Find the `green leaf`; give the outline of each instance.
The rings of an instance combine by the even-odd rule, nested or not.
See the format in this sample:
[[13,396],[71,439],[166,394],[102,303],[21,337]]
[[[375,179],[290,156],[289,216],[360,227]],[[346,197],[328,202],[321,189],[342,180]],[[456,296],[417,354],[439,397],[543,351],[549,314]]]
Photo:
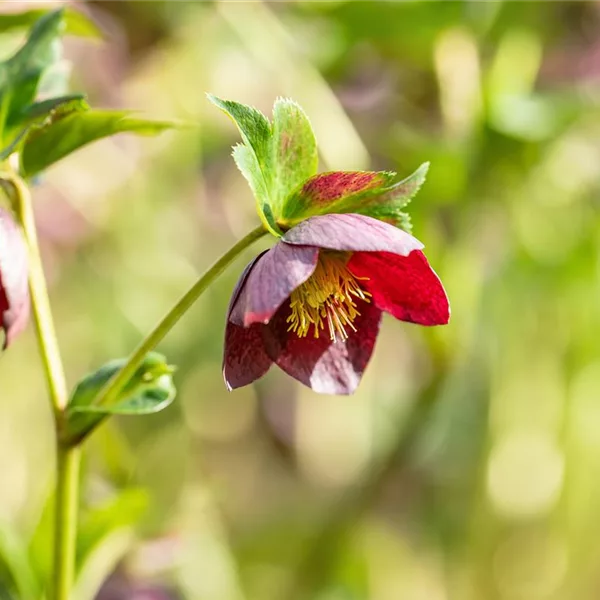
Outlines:
[[69,114],[79,111],[89,110],[89,106],[85,100],[84,96],[80,94],[74,94],[72,95],[53,98],[32,104],[24,109],[21,116],[21,124],[23,128],[19,131],[12,134],[14,136],[8,145],[0,151],[0,160],[4,160],[13,153],[19,151],[24,144],[31,133],[49,126]]
[[262,170],[270,161],[270,152],[271,127],[269,121],[261,112],[254,108],[243,104],[232,101],[222,100],[210,94],[207,94],[208,99],[227,114],[239,128],[244,144],[250,147],[258,160],[259,165]]
[[87,435],[107,417],[111,415],[145,415],[159,412],[171,404],[175,396],[176,392],[172,377],[174,368],[166,363],[162,355],[155,353],[149,353],[135,374],[121,391],[116,402],[108,406],[98,406],[93,403],[98,394],[107,383],[125,364],[126,359],[119,359],[111,361],[79,382],[74,391],[68,406],[67,417],[66,437],[70,439],[81,439]]
[[257,202],[257,208],[259,215],[269,230],[274,234],[279,235],[279,231],[270,207],[269,194],[269,189],[265,180],[256,156],[250,146],[239,144],[233,147],[232,155],[238,168],[248,183],[254,195]]
[[318,155],[316,141],[311,125],[305,113],[297,103],[291,100],[278,98],[275,103],[273,111],[272,154],[272,166],[274,173],[272,204],[272,209],[275,215],[280,215],[285,201],[299,186],[317,172],[318,164]]
[[83,512],[78,534],[77,555],[77,573],[72,597],[81,600],[92,600],[97,597],[99,589],[136,541],[135,528],[147,510],[149,499],[147,491],[137,488],[122,490],[116,497],[97,507]]
[[[65,33],[81,37],[102,39],[102,33],[98,27],[89,17],[82,13],[67,7],[64,11]],[[17,29],[28,28],[49,12],[42,9],[33,9],[19,13],[0,14],[0,32],[4,33]]]
[[354,213],[368,215],[391,223],[408,231],[410,230],[410,219],[402,210],[417,193],[424,181],[430,164],[425,162],[412,174],[398,183],[393,183],[396,174],[388,172],[334,172],[322,173],[308,180],[289,197],[283,208],[279,224],[286,229],[309,217],[329,213]]
[[33,132],[24,143],[21,155],[21,168],[23,175],[28,177],[36,174],[82,147],[97,140],[111,136],[118,133],[127,132],[148,136],[157,134],[176,126],[175,122],[149,120],[136,117],[129,112],[123,111],[112,111],[90,110],[83,112],[76,112],[65,117],[40,130]]
[[63,10],[58,10],[46,14],[36,21],[32,28],[25,44],[8,60],[0,64],[0,102],[2,109],[2,127],[12,127],[22,108],[32,103],[36,95],[40,80],[45,70],[51,65],[57,61],[60,55],[60,43],[59,38],[64,28]]
[[81,600],[93,600],[97,598],[102,586],[134,546],[136,541],[135,533],[132,527],[123,527],[112,531],[106,535],[81,566],[74,583],[72,597]]
[[88,511],[82,516],[78,538],[77,560],[78,564],[84,563],[97,546],[102,542],[103,538],[112,531],[137,524],[147,509],[149,502],[148,494],[145,490],[132,488],[125,490],[111,500],[92,510]]
[[272,189],[271,150],[271,126],[267,118],[255,108],[232,101],[223,100],[207,93],[208,99],[230,117],[237,126],[242,137],[243,143],[235,146],[233,150],[233,158],[238,168],[250,185],[256,200],[258,213],[265,226],[275,235],[279,236],[281,233],[273,217],[271,208],[272,202],[271,193]]
[[70,94],[64,96],[56,97],[37,102],[30,105],[23,109],[22,114],[22,119],[26,122],[32,122],[41,117],[45,118],[49,116],[65,116],[69,113],[81,110],[88,110],[89,106],[86,101],[84,94]]
[[273,124],[256,109],[236,102],[223,100],[209,94],[208,99],[224,111],[238,127],[242,136],[243,144],[234,147],[233,156],[236,164],[248,182],[256,198],[259,215],[269,230],[278,236],[282,233],[277,224],[285,199],[304,181],[317,172],[318,158],[316,142],[311,126],[305,114],[297,103],[287,99],[277,99],[273,109]]

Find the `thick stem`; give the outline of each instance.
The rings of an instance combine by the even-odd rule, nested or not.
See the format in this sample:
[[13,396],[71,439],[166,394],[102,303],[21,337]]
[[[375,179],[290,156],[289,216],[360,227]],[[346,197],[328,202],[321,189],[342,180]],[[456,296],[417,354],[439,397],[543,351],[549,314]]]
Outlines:
[[79,477],[81,457],[81,446],[75,446],[68,448],[60,446],[58,450],[55,523],[53,585],[51,599],[56,600],[69,600],[75,572],[78,503],[79,499]]
[[191,307],[206,289],[243,250],[267,233],[266,229],[261,225],[249,233],[228,250],[224,255],[213,264],[175,305],[132,353],[127,362],[122,368],[107,384],[97,397],[95,404],[107,406],[115,402],[118,398],[119,393],[135,373],[147,354],[154,349],[179,320]]

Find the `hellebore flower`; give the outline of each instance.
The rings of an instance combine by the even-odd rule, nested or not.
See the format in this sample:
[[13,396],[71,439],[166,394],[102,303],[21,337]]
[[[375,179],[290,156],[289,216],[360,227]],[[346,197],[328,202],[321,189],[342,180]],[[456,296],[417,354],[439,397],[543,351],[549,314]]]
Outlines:
[[244,270],[235,289],[228,309],[223,370],[228,389],[234,389],[251,383],[266,373],[273,363],[294,378],[318,392],[332,394],[351,394],[356,388],[373,352],[383,311],[400,320],[428,326],[446,324],[450,315],[448,299],[441,283],[422,252],[423,245],[410,234],[387,223],[365,215],[350,214],[327,214],[308,218],[285,232],[274,247],[255,258]]
[[30,309],[28,285],[28,264],[27,249],[20,230],[9,211],[0,208],[0,326],[5,332],[4,348],[6,348],[25,327],[27,323]]

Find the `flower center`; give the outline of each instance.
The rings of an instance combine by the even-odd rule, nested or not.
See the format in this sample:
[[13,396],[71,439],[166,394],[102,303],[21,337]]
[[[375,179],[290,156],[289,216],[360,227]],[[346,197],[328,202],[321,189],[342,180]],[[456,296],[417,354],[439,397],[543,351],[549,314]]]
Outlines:
[[301,338],[307,336],[312,325],[314,329],[314,337],[318,338],[327,323],[330,339],[335,342],[339,339],[344,342],[349,336],[346,328],[356,331],[353,321],[361,314],[357,309],[356,298],[370,303],[371,295],[360,287],[359,281],[368,279],[368,277],[356,277],[346,266],[348,255],[341,253],[333,254],[320,252],[315,270],[309,279],[293,291],[290,296],[291,313],[287,319],[288,331],[293,331]]

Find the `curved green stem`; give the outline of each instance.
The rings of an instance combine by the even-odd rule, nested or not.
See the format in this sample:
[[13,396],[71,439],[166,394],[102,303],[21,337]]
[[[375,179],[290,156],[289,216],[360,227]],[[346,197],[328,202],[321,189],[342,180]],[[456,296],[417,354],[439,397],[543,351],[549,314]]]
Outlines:
[[23,180],[16,175],[11,174],[2,177],[14,187],[14,206],[20,220],[29,249],[29,282],[33,319],[35,324],[36,334],[52,404],[55,414],[59,423],[68,401],[68,393],[64,371],[51,311],[46,281],[42,264],[29,189]]
[[153,350],[206,289],[243,250],[267,233],[266,229],[261,225],[249,233],[232,247],[206,271],[192,287],[175,305],[132,353],[127,362],[106,385],[100,392],[94,404],[107,406],[117,401],[120,391],[134,375],[148,353]]

